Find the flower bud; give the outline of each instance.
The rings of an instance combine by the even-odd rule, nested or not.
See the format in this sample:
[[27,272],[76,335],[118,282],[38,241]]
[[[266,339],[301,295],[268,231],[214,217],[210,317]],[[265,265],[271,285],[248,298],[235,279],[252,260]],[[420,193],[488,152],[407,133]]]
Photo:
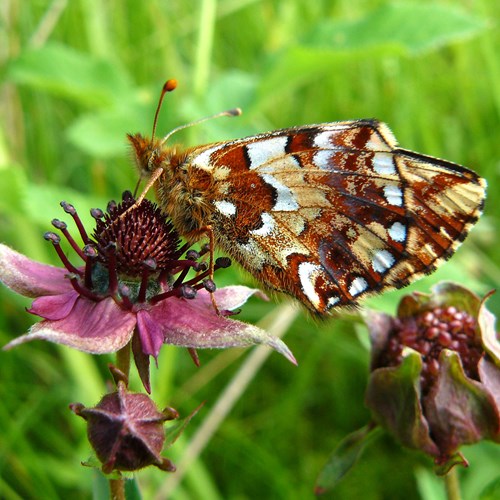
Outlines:
[[466,288],[450,283],[441,283],[434,288],[432,295],[416,294],[405,296],[400,303],[396,319],[381,313],[368,312],[366,318],[372,342],[372,369],[366,395],[366,403],[376,420],[393,434],[406,446],[422,450],[433,457],[440,473],[445,473],[457,463],[468,464],[458,449],[461,445],[474,443],[484,439],[500,442],[500,348],[494,327],[494,317],[486,308],[482,300]]
[[87,430],[88,438],[98,458],[102,463],[103,472],[109,473],[115,470],[122,471],[135,471],[150,465],[154,465],[163,470],[172,472],[176,469],[171,461],[159,455],[165,442],[164,421],[178,418],[178,413],[169,407],[161,413],[153,402],[146,394],[129,392],[124,383],[119,381],[117,391],[104,396],[94,408],[86,408],[77,402],[69,407],[78,415],[84,418],[87,422]]

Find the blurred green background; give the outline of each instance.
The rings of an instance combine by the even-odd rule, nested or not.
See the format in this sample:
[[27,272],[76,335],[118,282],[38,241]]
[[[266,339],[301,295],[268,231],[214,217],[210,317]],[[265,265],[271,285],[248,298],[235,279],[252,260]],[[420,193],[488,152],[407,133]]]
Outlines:
[[[53,250],[42,238],[53,217],[65,218],[58,201],[71,201],[90,224],[88,208],[102,206],[136,184],[136,175],[124,134],[139,131],[149,135],[160,87],[167,78],[177,78],[179,89],[166,97],[157,129],[160,135],[178,125],[236,106],[244,109],[243,117],[212,121],[179,133],[175,138],[188,146],[302,124],[375,117],[388,122],[402,146],[469,166],[488,179],[489,187],[485,215],[456,255],[440,271],[405,290],[425,290],[443,278],[457,281],[481,293],[500,286],[500,255],[498,251],[500,64],[498,26],[500,3],[492,0],[389,2],[385,0],[204,0],[186,1],[3,0],[0,10],[0,240],[36,260],[57,263]],[[274,352],[246,386],[236,379],[236,398],[223,422],[210,431],[200,427],[251,352],[200,352],[202,368],[195,368],[185,350],[164,348],[153,371],[153,397],[160,406],[171,405],[187,416],[202,400],[207,403],[167,455],[181,463],[192,436],[201,428],[208,443],[182,475],[168,475],[157,470],[146,470],[136,475],[144,498],[205,499],[311,499],[315,478],[334,447],[347,434],[365,424],[370,417],[363,404],[369,356],[365,331],[342,317],[318,324],[300,311],[285,338],[300,363],[296,369]],[[0,497],[5,499],[34,498],[88,498],[105,490],[91,469],[79,466],[90,454],[83,422],[68,411],[69,402],[96,403],[106,388],[108,356],[94,357],[37,341],[0,354]],[[331,498],[396,499],[443,498],[444,486],[433,475],[431,462],[421,455],[402,450],[390,437],[381,437],[364,453],[357,467],[344,478]],[[459,471],[465,500],[479,498],[484,488],[497,479],[500,450],[489,442],[464,449],[471,466]],[[23,311],[29,301],[0,288],[0,344],[28,330],[35,319]],[[255,322],[268,314],[283,314],[285,299],[277,297],[271,303],[250,302],[240,317]],[[252,279],[234,266],[217,277],[217,284],[252,283]],[[369,301],[369,306],[394,313],[401,290]],[[500,314],[500,298],[492,296],[489,309]],[[134,374],[132,388],[141,389]]]

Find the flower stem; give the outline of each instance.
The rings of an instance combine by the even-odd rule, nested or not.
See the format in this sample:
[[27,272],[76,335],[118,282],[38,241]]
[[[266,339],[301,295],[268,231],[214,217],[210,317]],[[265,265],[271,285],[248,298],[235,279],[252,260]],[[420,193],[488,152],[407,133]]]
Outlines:
[[120,370],[125,374],[128,379],[130,370],[131,348],[131,344],[130,342],[126,345],[116,353],[116,367]]
[[109,479],[110,493],[110,500],[126,500],[125,491],[125,484],[123,479]]
[[460,489],[460,485],[456,468],[454,466],[444,477],[446,491],[446,495],[448,500],[461,500],[462,498]]
[[[116,366],[128,379],[130,370],[131,346],[130,342],[126,345],[116,353]],[[109,479],[110,497],[111,500],[126,500],[125,491],[125,479]]]

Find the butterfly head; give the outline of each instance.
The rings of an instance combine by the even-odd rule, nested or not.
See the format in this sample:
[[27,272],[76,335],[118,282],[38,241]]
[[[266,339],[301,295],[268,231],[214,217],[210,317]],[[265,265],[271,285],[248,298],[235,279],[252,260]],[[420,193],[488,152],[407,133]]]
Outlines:
[[134,134],[128,134],[128,139],[132,146],[137,167],[141,177],[149,177],[155,170],[161,166],[164,154],[162,153],[161,140],[155,139],[150,139],[138,133]]

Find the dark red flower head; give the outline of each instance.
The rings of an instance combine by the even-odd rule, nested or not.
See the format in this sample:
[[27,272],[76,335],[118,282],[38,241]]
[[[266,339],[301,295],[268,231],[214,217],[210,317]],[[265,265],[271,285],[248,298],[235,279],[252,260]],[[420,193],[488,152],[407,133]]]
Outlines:
[[[29,311],[44,319],[32,327],[30,333],[17,338],[7,345],[7,349],[34,339],[42,339],[63,344],[94,354],[118,351],[131,341],[135,359],[145,386],[149,391],[149,356],[157,357],[164,343],[190,348],[191,352],[198,348],[242,347],[262,343],[267,344],[295,363],[294,357],[283,342],[254,326],[228,318],[229,312],[240,307],[252,295],[264,296],[260,291],[241,286],[231,286],[216,290],[205,259],[208,250],[205,246],[201,251],[189,250],[187,244],[180,246],[178,234],[156,205],[145,199],[138,206],[130,193],[125,192],[121,203],[109,202],[106,213],[98,209],[91,210],[96,226],[92,236],[88,235],[74,207],[64,202],[60,205],[73,218],[83,243],[82,249],[68,230],[65,222],[54,220],[52,225],[58,229],[84,264],[76,266],[70,261],[61,245],[61,237],[53,232],[46,233],[45,238],[52,243],[64,267],[58,268],[34,262],[0,244],[0,280],[15,291],[35,299]],[[217,258],[214,270],[227,267],[231,262],[226,258]],[[220,311],[214,310],[212,293]]]
[[394,434],[404,445],[422,450],[434,457],[439,473],[444,473],[456,463],[468,464],[458,449],[461,445],[474,443],[485,438],[500,442],[500,347],[494,326],[496,318],[485,308],[484,301],[465,288],[452,283],[442,283],[434,287],[432,295],[416,294],[405,296],[399,305],[397,317],[393,318],[385,314],[370,312],[365,315],[370,332],[372,344],[372,369],[366,395],[366,402],[378,422]]

